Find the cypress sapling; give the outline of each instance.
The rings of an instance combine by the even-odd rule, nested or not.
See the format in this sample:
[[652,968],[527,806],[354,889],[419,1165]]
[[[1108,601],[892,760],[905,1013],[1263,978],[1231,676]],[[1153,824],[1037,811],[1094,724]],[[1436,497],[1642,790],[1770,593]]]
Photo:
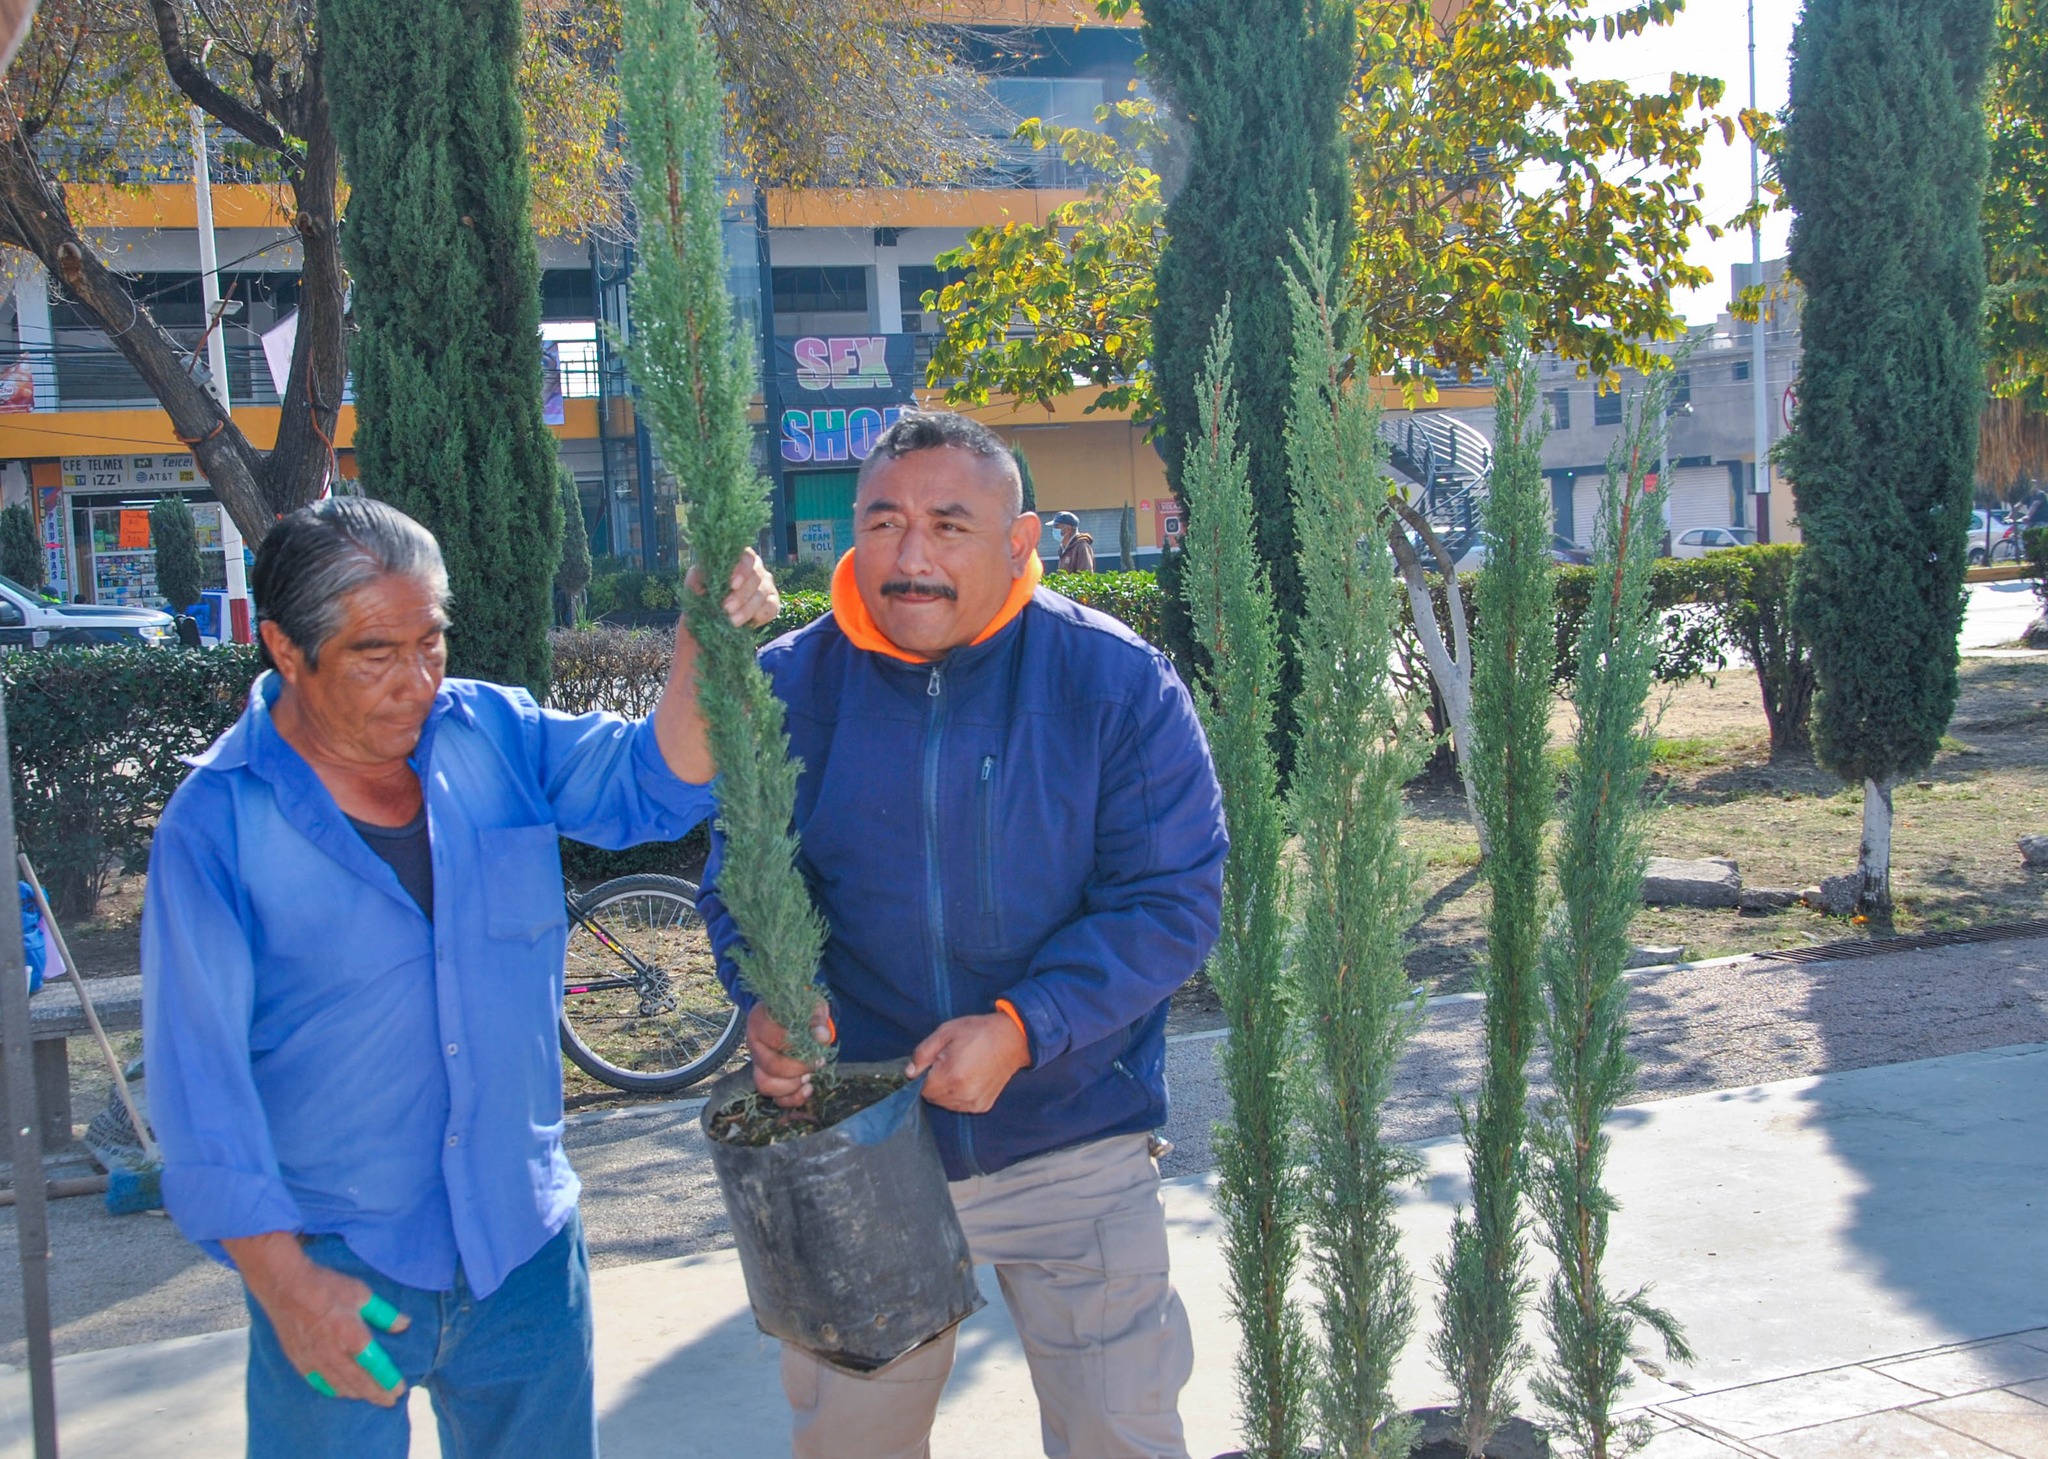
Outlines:
[[1537,413],[1540,381],[1524,335],[1516,329],[1495,369],[1497,407],[1493,470],[1483,529],[1489,555],[1476,587],[1478,625],[1472,657],[1472,763],[1478,810],[1491,848],[1480,869],[1491,894],[1481,979],[1485,997],[1485,1062],[1476,1113],[1459,1104],[1472,1192],[1472,1212],[1453,1219],[1450,1253],[1438,1263],[1440,1324],[1431,1351],[1456,1391],[1459,1434],[1473,1459],[1513,1411],[1512,1386],[1533,1355],[1518,1328],[1531,1291],[1522,1211],[1528,1090],[1527,1063],[1542,1009],[1537,963],[1545,913],[1543,834],[1556,794],[1556,774],[1545,752],[1555,658],[1555,571],[1549,551],[1550,521],[1541,461],[1544,431]]
[[18,503],[0,509],[0,573],[32,591],[40,591],[46,579],[45,551],[35,513],[28,504]]
[[1308,244],[1295,240],[1296,266],[1286,281],[1294,318],[1293,395],[1286,433],[1304,600],[1298,639],[1301,687],[1290,806],[1301,849],[1301,916],[1295,958],[1298,998],[1309,1032],[1299,1071],[1312,1182],[1304,1223],[1321,1327],[1316,1393],[1323,1453],[1331,1459],[1401,1459],[1412,1444],[1415,1420],[1393,1409],[1391,1374],[1413,1325],[1414,1303],[1393,1220],[1396,1191],[1420,1168],[1415,1154],[1387,1140],[1382,1116],[1399,1058],[1420,1014],[1403,966],[1403,934],[1414,900],[1415,867],[1399,841],[1403,786],[1422,762],[1414,718],[1399,705],[1390,680],[1396,591],[1383,516],[1387,495],[1375,406],[1336,295],[1341,287],[1333,230],[1311,210]]
[[[766,485],[752,463],[747,406],[753,390],[751,360],[727,295],[722,237],[721,137],[724,99],[713,46],[694,0],[637,0],[628,6],[619,64],[623,110],[634,167],[633,196],[640,227],[641,266],[632,284],[633,335],[628,359],[656,440],[679,483],[679,526],[703,583],[722,586],[770,520]],[[791,1055],[816,1063],[829,1062],[833,1051],[810,1034],[824,930],[796,864],[791,821],[799,766],[790,756],[782,706],[755,662],[755,633],[731,624],[720,606],[722,591],[681,593],[698,652],[698,690],[720,776],[719,801],[724,854],[718,889],[744,941],[733,953],[743,981],[788,1032]]]
[[1656,453],[1652,421],[1662,424],[1666,389],[1657,381],[1631,405],[1622,438],[1608,464],[1594,549],[1594,591],[1577,647],[1574,755],[1556,858],[1560,902],[1543,939],[1538,963],[1544,998],[1543,1027],[1555,1091],[1541,1102],[1531,1126],[1531,1196],[1543,1241],[1558,1265],[1539,1302],[1552,1351],[1532,1385],[1556,1425],[1592,1459],[1624,1455],[1647,1441],[1647,1420],[1617,1425],[1612,1413],[1617,1395],[1632,1381],[1627,1371],[1639,1325],[1651,1328],[1675,1361],[1692,1357],[1675,1320],[1648,1302],[1646,1288],[1619,1297],[1608,1290],[1601,1270],[1614,1201],[1602,1183],[1610,1141],[1602,1123],[1633,1087],[1636,1063],[1626,1050],[1628,927],[1640,904],[1649,816],[1643,793],[1654,737],[1645,709],[1659,647],[1648,589],[1663,526],[1664,488],[1645,489]]
[[1237,1373],[1245,1454],[1253,1459],[1295,1459],[1301,1446],[1309,1351],[1302,1317],[1288,1290],[1299,1260],[1297,1158],[1285,1068],[1290,1044],[1284,988],[1284,941],[1290,892],[1284,855],[1285,833],[1272,738],[1281,657],[1271,586],[1256,547],[1254,505],[1231,373],[1232,341],[1227,303],[1214,328],[1197,401],[1200,436],[1186,443],[1181,474],[1190,523],[1175,577],[1207,666],[1195,675],[1200,709],[1220,782],[1231,848],[1225,865],[1221,933],[1207,969],[1231,1032],[1217,1054],[1232,1111],[1231,1124],[1217,1130],[1217,1208],[1223,1222],[1231,1310],[1243,1336]]
[[161,498],[150,510],[150,524],[158,591],[172,613],[183,613],[198,602],[204,586],[203,569],[197,541],[197,526],[189,505],[182,496],[173,494]]

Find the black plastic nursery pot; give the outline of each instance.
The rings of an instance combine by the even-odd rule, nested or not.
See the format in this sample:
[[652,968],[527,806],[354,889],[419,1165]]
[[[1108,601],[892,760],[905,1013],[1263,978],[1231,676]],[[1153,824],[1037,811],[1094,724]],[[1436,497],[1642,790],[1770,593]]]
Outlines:
[[[872,1372],[949,1329],[984,1305],[916,1080],[838,1122],[800,1136],[758,1146],[729,1143],[712,1132],[715,1117],[755,1089],[749,1066],[714,1083],[700,1117],[731,1223],[753,1313],[759,1329],[853,1372]],[[840,1078],[900,1075],[902,1064],[838,1064]]]
[[[1416,1409],[1413,1415],[1422,1421],[1422,1428],[1409,1459],[1466,1459],[1466,1445],[1456,1434],[1456,1411],[1450,1407]],[[1486,1444],[1487,1459],[1550,1459],[1551,1451],[1548,1436],[1528,1420],[1518,1417],[1508,1419]]]

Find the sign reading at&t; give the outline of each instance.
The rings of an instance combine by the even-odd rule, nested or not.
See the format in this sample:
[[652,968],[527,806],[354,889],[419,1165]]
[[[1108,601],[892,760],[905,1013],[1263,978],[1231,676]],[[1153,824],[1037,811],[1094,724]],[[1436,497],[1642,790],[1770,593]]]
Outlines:
[[889,406],[878,409],[866,407],[852,409],[836,408],[791,409],[781,414],[780,451],[783,460],[793,464],[863,461],[870,455],[880,434],[903,414],[908,406]]

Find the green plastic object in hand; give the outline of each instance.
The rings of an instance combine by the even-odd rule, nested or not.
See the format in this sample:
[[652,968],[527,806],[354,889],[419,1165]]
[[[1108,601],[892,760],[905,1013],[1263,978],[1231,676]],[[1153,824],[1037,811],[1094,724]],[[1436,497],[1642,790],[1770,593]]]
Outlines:
[[[395,1390],[402,1381],[402,1375],[394,1362],[373,1338],[362,1352],[356,1355],[355,1361],[387,1391]],[[386,1299],[373,1294],[360,1310],[360,1315],[367,1324],[380,1331],[390,1332],[400,1316],[398,1309]],[[326,1397],[339,1397],[331,1384],[316,1370],[305,1375],[308,1383],[315,1391]]]

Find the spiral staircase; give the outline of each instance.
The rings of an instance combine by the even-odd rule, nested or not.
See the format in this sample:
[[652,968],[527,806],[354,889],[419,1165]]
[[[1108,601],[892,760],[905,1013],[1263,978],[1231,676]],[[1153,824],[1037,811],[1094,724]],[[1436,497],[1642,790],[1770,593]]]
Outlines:
[[1408,499],[1431,524],[1456,562],[1477,545],[1492,463],[1491,441],[1485,434],[1445,412],[1431,411],[1381,419],[1380,431],[1389,448],[1389,461]]

